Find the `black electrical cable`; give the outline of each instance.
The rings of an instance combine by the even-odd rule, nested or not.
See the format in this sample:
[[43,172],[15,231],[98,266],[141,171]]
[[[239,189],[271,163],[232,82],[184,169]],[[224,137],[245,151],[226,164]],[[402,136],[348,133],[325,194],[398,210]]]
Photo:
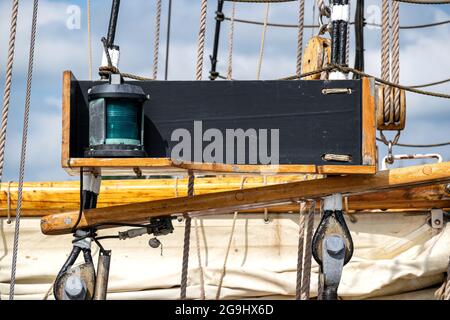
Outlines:
[[81,220],[82,215],[83,211],[83,204],[84,200],[83,193],[83,167],[80,167],[80,192],[79,196],[80,200],[79,209],[79,213],[76,221],[71,231],[73,233],[75,233],[78,226]]
[[216,15],[215,19],[216,19],[214,39],[213,48],[213,52],[211,56],[210,54],[211,67],[209,79],[211,80],[215,80],[218,76],[219,75],[217,71],[218,54],[220,35],[221,24],[224,19],[223,9],[224,1],[225,0],[218,0],[217,7]]
[[129,227],[146,228],[150,226],[147,224],[136,224],[130,223],[112,222],[106,222],[93,226],[97,228],[103,226],[101,227],[108,226],[127,227]]
[[168,80],[169,61],[170,41],[171,26],[172,6],[172,0],[169,0],[168,5],[168,14],[167,27],[166,44],[166,48],[165,67],[165,80]]
[[114,46],[114,42],[116,33],[117,23],[120,5],[120,0],[113,0],[112,2],[111,13],[110,17],[108,30],[107,39],[108,48],[112,48]]
[[[355,15],[355,21],[354,25],[355,31],[355,59],[354,68],[360,71],[364,71],[364,28],[365,24],[364,13],[364,0],[357,0],[357,5]],[[361,77],[355,73],[353,76],[354,79],[360,79]]]
[[119,236],[113,235],[109,235],[111,236],[104,236],[92,238],[98,241],[100,240],[113,239],[119,239]]

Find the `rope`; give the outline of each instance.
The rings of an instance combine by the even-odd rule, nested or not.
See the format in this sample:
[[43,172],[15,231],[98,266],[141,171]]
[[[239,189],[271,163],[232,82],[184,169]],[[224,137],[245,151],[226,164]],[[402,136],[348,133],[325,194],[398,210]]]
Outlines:
[[322,16],[330,17],[330,12],[327,8],[327,7],[324,2],[324,0],[316,0],[316,4],[319,11]]
[[11,191],[10,193],[11,183],[14,181],[10,181],[8,182],[7,191],[7,224],[11,224],[12,223],[11,216]]
[[300,206],[299,229],[298,255],[297,264],[297,268],[296,291],[296,295],[295,300],[301,300],[302,296],[303,264],[304,245],[305,227],[305,202],[300,202]]
[[297,43],[297,56],[296,73],[299,77],[301,73],[302,62],[303,44],[304,25],[305,5],[305,0],[299,0],[299,17]]
[[202,78],[203,66],[204,57],[205,41],[206,30],[207,8],[207,0],[202,0],[201,5],[200,23],[200,27],[198,39],[197,63],[196,66],[196,80],[201,80]]
[[[185,215],[185,226],[184,241],[183,252],[182,271],[181,275],[180,296],[180,300],[186,300],[187,280],[188,273],[189,253],[190,245],[191,223],[191,218],[187,215]],[[188,176],[188,197],[194,197],[194,188],[195,178],[192,172],[193,171],[189,171]]]
[[[389,0],[382,0],[382,19],[381,42],[381,77],[383,80],[390,81],[390,30],[389,32],[390,19]],[[390,120],[389,118],[391,105],[390,94],[390,88],[388,87],[384,92],[384,107],[383,111],[384,117],[384,122],[389,124]]]
[[[350,59],[350,38],[351,34],[350,29],[350,25],[348,22],[347,27],[347,33],[346,50],[346,54],[345,61],[346,65],[350,65],[349,61]],[[349,1],[349,5],[350,7],[350,3]]]
[[4,91],[2,113],[0,135],[0,183],[2,180],[4,165],[6,138],[8,119],[10,100],[12,77],[13,65],[14,59],[15,45],[17,22],[19,4],[19,0],[12,0],[12,9],[9,42],[8,54],[6,66],[5,88]]
[[265,14],[264,24],[261,37],[260,51],[259,56],[257,70],[257,74],[256,79],[258,80],[260,79],[262,64],[263,57],[264,53],[265,41],[267,29],[267,25],[269,14],[270,3],[267,3],[266,7]]
[[117,68],[113,66],[101,66],[99,69],[99,75],[104,76],[106,76],[112,74],[120,74],[123,78],[127,78],[140,81],[150,81],[154,80],[153,78],[149,78],[133,74],[120,72],[121,71]]
[[312,252],[312,243],[314,223],[314,216],[316,204],[315,201],[311,201],[310,204],[307,220],[307,225],[305,241],[304,265],[303,270],[303,275],[301,291],[301,300],[309,300],[310,294],[310,282],[311,274]]
[[24,118],[22,140],[20,167],[18,191],[18,197],[16,211],[15,227],[13,251],[13,255],[11,275],[11,280],[9,297],[10,301],[14,299],[14,293],[16,277],[16,271],[18,248],[20,225],[20,220],[22,200],[22,196],[24,175],[26,158],[27,139],[29,118],[31,94],[31,88],[33,71],[34,53],[37,24],[38,4],[38,0],[34,0],[32,21],[31,38],[29,58],[28,74],[26,92],[26,97]]
[[227,73],[226,79],[228,80],[232,80],[232,75],[233,71],[232,66],[233,68],[233,55],[234,35],[234,28],[235,24],[234,21],[236,8],[236,4],[237,3],[233,2],[232,7],[232,12],[230,28],[229,33],[228,54]]
[[[263,219],[265,223],[269,223],[268,210],[268,209],[266,206],[264,209],[264,219]],[[267,186],[267,176],[265,175],[264,174],[263,181],[264,186]]]
[[394,0],[392,1],[399,2],[413,4],[450,4],[450,0]]
[[[399,53],[400,55],[399,34],[399,2],[394,1],[392,4],[392,30],[391,28],[392,36],[392,80],[395,84],[400,82],[400,60]],[[394,121],[397,122],[400,120],[400,90],[396,89],[394,92]]]
[[171,24],[172,16],[172,0],[168,0],[168,13],[166,37],[166,48],[165,67],[165,75],[163,79],[168,80],[169,63],[170,45]]
[[[238,215],[238,214],[237,210],[234,214],[232,222],[232,226],[227,246],[221,275],[219,281],[218,288],[216,294],[216,300],[219,300],[223,283],[223,280],[226,274],[226,269],[229,253],[231,249],[232,242],[235,230],[235,226]],[[242,177],[240,190],[241,189],[243,191],[246,178],[247,177]]]
[[446,94],[433,92],[417,89],[415,88],[402,85],[393,83],[374,76],[368,74],[358,70],[352,68],[341,66],[335,65],[331,68],[335,68],[344,72],[352,72],[365,77],[370,77],[374,79],[376,81],[383,84],[410,92],[439,98],[450,99],[450,94]]
[[156,16],[155,23],[155,33],[154,48],[153,69],[153,79],[157,80],[158,68],[159,48],[160,40],[161,18],[162,4],[162,0],[157,0]]
[[[413,25],[400,25],[398,29],[404,30],[408,30],[425,28],[449,24],[450,20],[446,20],[433,23]],[[275,23],[269,22],[266,24],[270,27],[294,28],[298,28],[300,26],[297,24],[291,24]],[[264,25],[264,22],[259,21],[244,19],[235,18],[234,21],[240,23],[258,25]],[[304,24],[304,28],[312,28],[312,29],[320,27],[320,25],[308,24]],[[378,27],[382,27],[382,24],[366,22],[365,25]],[[224,20],[231,21],[231,17],[224,17]],[[349,22],[350,25],[354,25],[356,22]],[[391,26],[388,27],[391,28]]]
[[224,1],[234,2],[251,3],[275,3],[290,2],[297,1],[295,0],[226,0]]
[[450,78],[443,80],[430,83],[420,85],[416,85],[410,86],[412,85],[408,86],[411,88],[421,88],[426,87],[433,86],[445,83],[450,82]]
[[450,300],[450,258],[447,271],[447,275],[446,278],[440,288],[435,292],[435,296],[437,300]]
[[88,43],[88,57],[89,75],[89,79],[92,80],[93,78],[93,59],[92,48],[92,44],[91,19],[91,0],[87,0],[87,23]]
[[[435,147],[439,147],[446,146],[450,145],[450,141],[448,142],[439,143],[431,144],[410,144],[398,143],[394,144],[397,146],[404,147],[411,147],[422,148]],[[377,138],[377,142],[378,141],[385,143],[387,142],[380,138]]]
[[197,255],[200,277],[200,297],[201,301],[206,299],[205,291],[204,276],[204,272],[202,264],[201,254],[200,241],[199,231],[198,224],[198,218],[194,218],[194,223],[196,238]]

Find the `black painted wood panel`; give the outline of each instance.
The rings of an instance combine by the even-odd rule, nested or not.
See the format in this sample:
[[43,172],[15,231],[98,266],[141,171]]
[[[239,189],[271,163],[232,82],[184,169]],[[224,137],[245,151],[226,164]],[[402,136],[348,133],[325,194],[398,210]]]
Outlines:
[[[150,157],[170,157],[173,146],[179,142],[171,141],[172,131],[183,127],[193,133],[194,121],[202,121],[203,132],[208,129],[215,128],[221,131],[225,137],[226,129],[279,129],[279,164],[313,164],[317,165],[334,164],[361,165],[362,159],[361,80],[320,81],[312,81],[158,81],[130,82],[142,87],[152,98],[145,104],[145,149]],[[74,81],[72,85],[71,112],[71,136],[70,143],[71,157],[83,157],[83,153],[88,144],[88,114],[87,89],[100,82]],[[352,163],[343,163],[326,161],[321,158],[325,153],[352,155]],[[352,94],[322,94],[323,88],[351,88]],[[244,163],[249,163],[248,154]],[[202,142],[204,147],[210,142]]]

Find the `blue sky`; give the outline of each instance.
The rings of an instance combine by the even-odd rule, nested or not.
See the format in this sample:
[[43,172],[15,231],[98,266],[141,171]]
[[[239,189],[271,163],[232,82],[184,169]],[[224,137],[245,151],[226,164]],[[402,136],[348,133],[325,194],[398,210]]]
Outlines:
[[[86,0],[59,1],[53,0],[41,0],[35,63],[26,172],[26,180],[31,181],[65,180],[71,178],[60,168],[61,130],[61,79],[63,70],[72,70],[78,79],[88,79],[88,55],[86,19]],[[450,77],[450,60],[447,55],[450,50],[450,24],[432,28],[401,31],[401,83],[408,85],[436,81]],[[120,13],[116,41],[121,47],[120,70],[150,76],[153,56],[155,0],[123,0]],[[13,78],[13,84],[5,169],[3,181],[17,180],[18,175],[28,53],[32,0],[21,0],[19,12],[19,22]],[[407,126],[400,141],[407,143],[441,142],[450,140],[450,100],[407,94]],[[169,79],[193,79],[200,6],[200,0],[173,0],[173,19]],[[295,74],[296,29],[270,28],[267,33],[265,54],[262,69],[262,79],[271,79]],[[235,24],[234,78],[239,79],[255,79],[262,26]],[[420,5],[400,4],[400,24],[405,25],[427,23],[450,19],[450,5]],[[94,76],[101,59],[101,49],[100,38],[106,34],[110,8],[110,0],[92,0]],[[366,72],[376,75],[380,74],[380,29],[367,27],[365,35],[366,55]],[[1,0],[0,6],[0,85],[3,89],[10,19],[11,1]],[[297,2],[271,5],[269,18],[271,22],[292,23],[297,22]],[[236,17],[260,20],[264,18],[265,5],[238,3]],[[208,56],[211,52],[216,1],[210,0],[208,9],[207,44],[205,55],[205,77],[209,66]],[[66,25],[69,15],[66,10],[71,4],[81,8],[81,25],[79,29],[69,29]],[[440,152],[446,161],[450,159],[450,147],[431,149],[396,148],[395,153]],[[229,23],[225,22],[223,26],[221,49],[219,56],[219,69],[224,72],[226,65],[227,36]],[[378,11],[382,0],[366,1],[366,17],[369,22],[379,22]],[[165,40],[163,36],[160,55],[160,76],[164,75]],[[312,23],[312,0],[306,0],[306,23]],[[435,91],[450,93],[450,83],[429,88]],[[165,31],[167,1],[163,1],[163,35]],[[225,13],[230,16],[231,4],[225,3]],[[384,156],[386,149],[380,144],[380,156]],[[305,44],[313,31],[306,30]],[[350,61],[353,65],[353,45],[352,41]]]

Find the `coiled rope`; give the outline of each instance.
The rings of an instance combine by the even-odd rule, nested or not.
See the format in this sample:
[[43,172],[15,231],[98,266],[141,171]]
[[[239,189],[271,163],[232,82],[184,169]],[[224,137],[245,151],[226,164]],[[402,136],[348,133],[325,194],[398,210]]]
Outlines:
[[24,119],[23,127],[21,151],[20,166],[18,190],[18,195],[16,211],[15,226],[13,250],[13,256],[11,274],[11,278],[9,298],[10,300],[14,300],[14,293],[16,277],[17,258],[18,252],[18,246],[20,227],[20,223],[22,199],[23,184],[26,158],[27,141],[31,96],[31,89],[33,72],[34,54],[36,34],[38,9],[39,2],[38,0],[34,0],[33,7],[32,25],[29,58],[28,72],[26,92]]
[[156,8],[155,27],[154,51],[153,64],[153,79],[157,80],[158,70],[159,48],[160,42],[161,17],[162,5],[162,0],[157,0]]
[[13,66],[14,60],[15,46],[17,23],[19,4],[19,0],[12,0],[12,7],[11,20],[8,50],[8,54],[6,66],[5,88],[4,91],[2,113],[0,135],[0,183],[1,183],[3,174],[5,153],[6,138],[9,110],[12,79]]

